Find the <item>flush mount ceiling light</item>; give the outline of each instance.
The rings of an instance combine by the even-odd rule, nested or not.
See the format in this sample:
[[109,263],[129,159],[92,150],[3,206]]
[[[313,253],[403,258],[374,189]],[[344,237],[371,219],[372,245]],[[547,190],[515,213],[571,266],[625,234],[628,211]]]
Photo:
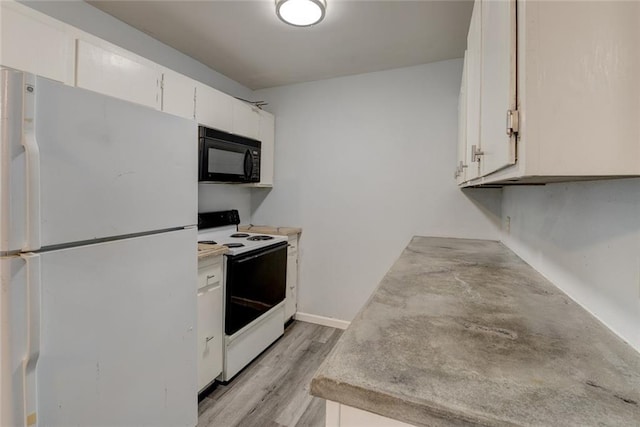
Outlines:
[[276,0],[276,14],[282,21],[293,26],[306,27],[319,23],[325,17],[326,4],[326,0]]

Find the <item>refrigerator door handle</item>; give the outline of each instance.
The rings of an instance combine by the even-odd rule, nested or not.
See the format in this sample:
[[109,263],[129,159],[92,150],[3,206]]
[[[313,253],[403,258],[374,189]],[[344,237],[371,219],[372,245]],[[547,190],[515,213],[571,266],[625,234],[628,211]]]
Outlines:
[[22,250],[35,250],[40,249],[41,245],[40,238],[40,160],[39,148],[35,136],[35,132],[29,132],[24,135],[23,144],[25,148],[26,162],[26,192],[27,196],[26,203],[26,213],[27,211],[25,242]]
[[40,249],[41,245],[40,232],[40,226],[41,222],[40,213],[40,152],[36,137],[35,99],[36,95],[35,76],[29,74],[25,74],[25,91],[23,111],[23,133],[22,144],[25,150],[26,166],[26,229],[24,246],[22,248],[23,251],[28,251]]
[[26,167],[26,210],[27,214],[26,221],[26,232],[23,250],[36,250],[41,247],[40,234],[40,152],[36,137],[35,126],[35,100],[36,94],[35,77],[29,74],[25,74],[25,87],[23,126],[23,136],[22,143],[25,149]]
[[40,256],[37,254],[29,253],[19,255],[26,261],[27,273],[27,305],[26,309],[27,319],[27,331],[26,350],[22,365],[23,369],[24,389],[25,426],[37,425],[37,387],[36,368],[40,352],[41,280]]

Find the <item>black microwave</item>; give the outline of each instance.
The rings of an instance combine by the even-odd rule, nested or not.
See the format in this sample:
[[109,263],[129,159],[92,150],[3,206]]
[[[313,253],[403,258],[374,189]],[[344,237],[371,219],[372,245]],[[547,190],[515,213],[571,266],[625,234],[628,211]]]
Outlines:
[[260,170],[261,142],[253,139],[220,131],[199,125],[199,182],[221,182],[248,183],[260,181]]

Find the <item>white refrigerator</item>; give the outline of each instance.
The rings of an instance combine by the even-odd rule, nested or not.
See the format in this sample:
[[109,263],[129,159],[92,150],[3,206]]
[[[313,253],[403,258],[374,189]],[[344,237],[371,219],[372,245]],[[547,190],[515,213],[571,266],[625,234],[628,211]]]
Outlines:
[[193,426],[197,424],[196,303],[197,273],[197,126],[195,122],[14,70],[0,69],[0,248],[1,254],[0,426]]

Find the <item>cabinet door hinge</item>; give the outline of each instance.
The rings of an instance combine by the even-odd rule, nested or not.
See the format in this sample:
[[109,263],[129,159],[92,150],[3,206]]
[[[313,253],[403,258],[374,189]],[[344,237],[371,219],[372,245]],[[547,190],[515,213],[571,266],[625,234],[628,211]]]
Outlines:
[[507,110],[506,117],[506,132],[509,137],[519,132],[519,110]]

